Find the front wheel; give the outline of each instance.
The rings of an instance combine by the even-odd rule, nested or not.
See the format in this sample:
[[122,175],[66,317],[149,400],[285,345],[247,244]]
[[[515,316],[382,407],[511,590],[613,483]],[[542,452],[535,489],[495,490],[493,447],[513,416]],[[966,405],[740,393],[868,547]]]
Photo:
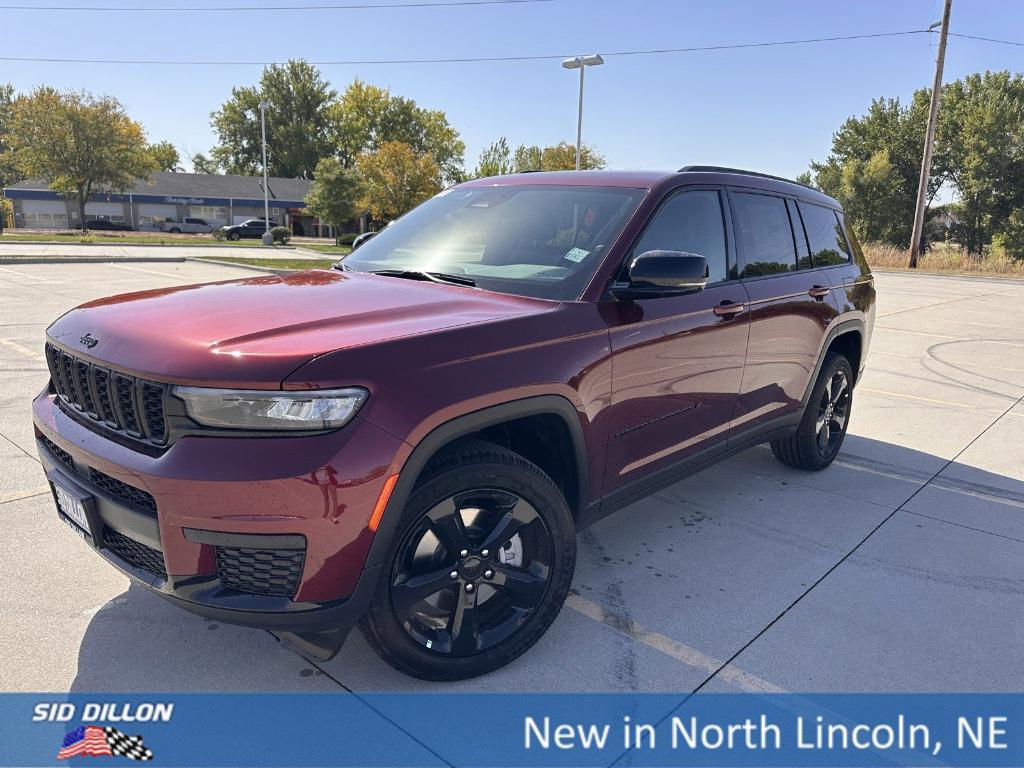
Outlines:
[[232,241],[237,241],[241,239],[241,237],[240,233],[236,232],[232,232],[228,234],[228,239]]
[[370,643],[384,660],[406,674],[429,680],[456,680],[480,675],[507,664],[531,647],[552,624],[566,598],[575,566],[575,532],[570,511],[558,487],[542,470],[521,456],[496,445],[473,440],[446,452],[427,467],[427,478],[410,497],[373,603],[361,626]]
[[811,395],[801,421],[795,433],[788,437],[770,442],[773,455],[781,462],[800,469],[815,471],[823,469],[830,465],[839,452],[847,431],[852,403],[852,370],[846,358],[841,355],[833,355],[826,360]]

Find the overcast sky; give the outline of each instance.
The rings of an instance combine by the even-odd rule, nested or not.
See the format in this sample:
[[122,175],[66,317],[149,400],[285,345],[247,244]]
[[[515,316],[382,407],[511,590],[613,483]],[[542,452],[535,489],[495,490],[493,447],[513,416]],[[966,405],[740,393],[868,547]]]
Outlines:
[[[914,89],[931,85],[937,36],[921,35],[750,49],[636,56],[610,56],[613,51],[772,41],[923,29],[941,16],[941,0],[825,1],[556,0],[526,4],[427,8],[230,12],[155,12],[9,9],[9,5],[148,6],[291,6],[354,2],[347,0],[0,0],[0,56],[23,57],[276,61],[299,57],[312,61],[605,53],[606,65],[587,71],[584,137],[606,155],[610,167],[671,169],[686,164],[724,164],[791,176],[828,152],[831,134],[846,117],[863,112],[874,96],[908,97]],[[511,144],[575,141],[577,78],[555,60],[523,62],[395,65],[329,65],[320,69],[339,92],[356,76],[445,112],[467,144],[466,165],[472,168],[482,147],[504,134]],[[171,140],[183,154],[208,150],[215,140],[208,118],[237,85],[255,83],[260,66],[140,66],[0,61],[0,78],[22,91],[43,84],[113,95],[144,125],[151,140]],[[1024,42],[1024,3],[1019,0],[954,0],[952,31]],[[1024,71],[1024,48],[951,38],[946,65],[946,81],[986,68]],[[371,4],[404,0],[363,0]]]

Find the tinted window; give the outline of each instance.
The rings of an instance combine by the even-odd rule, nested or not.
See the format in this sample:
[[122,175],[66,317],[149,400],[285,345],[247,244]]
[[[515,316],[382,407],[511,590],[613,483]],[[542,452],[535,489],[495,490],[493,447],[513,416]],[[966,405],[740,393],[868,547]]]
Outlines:
[[849,257],[846,242],[834,211],[817,205],[801,203],[800,207],[809,240],[812,258],[815,266],[825,266],[848,263]]
[[704,256],[707,261],[709,274],[708,283],[720,282],[727,279],[727,252],[721,203],[718,192],[709,190],[699,190],[680,193],[674,196],[659,209],[632,251],[634,256],[650,250],[670,250],[690,252]]
[[787,199],[786,203],[790,218],[791,225],[793,230],[797,251],[799,269],[807,269],[812,267],[812,263],[807,240],[799,211],[795,202],[791,200]]
[[798,266],[793,236],[785,199],[768,195],[745,193],[733,193],[731,197],[737,242],[745,266],[741,277],[753,277],[793,271]]

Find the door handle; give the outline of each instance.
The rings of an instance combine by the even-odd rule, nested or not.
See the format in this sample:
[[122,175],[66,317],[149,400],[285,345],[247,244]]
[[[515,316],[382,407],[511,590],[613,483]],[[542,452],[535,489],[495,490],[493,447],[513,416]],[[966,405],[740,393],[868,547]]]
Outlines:
[[814,285],[809,289],[808,294],[812,297],[820,299],[828,296],[831,291],[831,288],[818,285]]
[[714,314],[719,317],[730,318],[735,316],[745,311],[746,307],[746,303],[736,303],[729,301],[724,301],[713,307]]

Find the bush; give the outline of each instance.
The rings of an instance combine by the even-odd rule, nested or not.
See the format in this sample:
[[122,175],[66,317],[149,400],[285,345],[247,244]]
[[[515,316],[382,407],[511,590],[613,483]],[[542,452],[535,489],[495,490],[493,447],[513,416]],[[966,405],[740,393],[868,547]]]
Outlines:
[[347,246],[351,246],[358,235],[358,233],[346,233],[338,236],[337,241],[339,245]]
[[215,241],[223,241],[227,238],[223,229],[218,227],[211,230],[211,235]]
[[1003,230],[992,236],[991,250],[994,255],[1006,258],[1018,260],[1024,259],[1024,209],[1016,209],[1010,216]]
[[287,228],[282,226],[279,226],[271,228],[270,233],[275,244],[285,245],[289,242],[292,236],[292,232]]

